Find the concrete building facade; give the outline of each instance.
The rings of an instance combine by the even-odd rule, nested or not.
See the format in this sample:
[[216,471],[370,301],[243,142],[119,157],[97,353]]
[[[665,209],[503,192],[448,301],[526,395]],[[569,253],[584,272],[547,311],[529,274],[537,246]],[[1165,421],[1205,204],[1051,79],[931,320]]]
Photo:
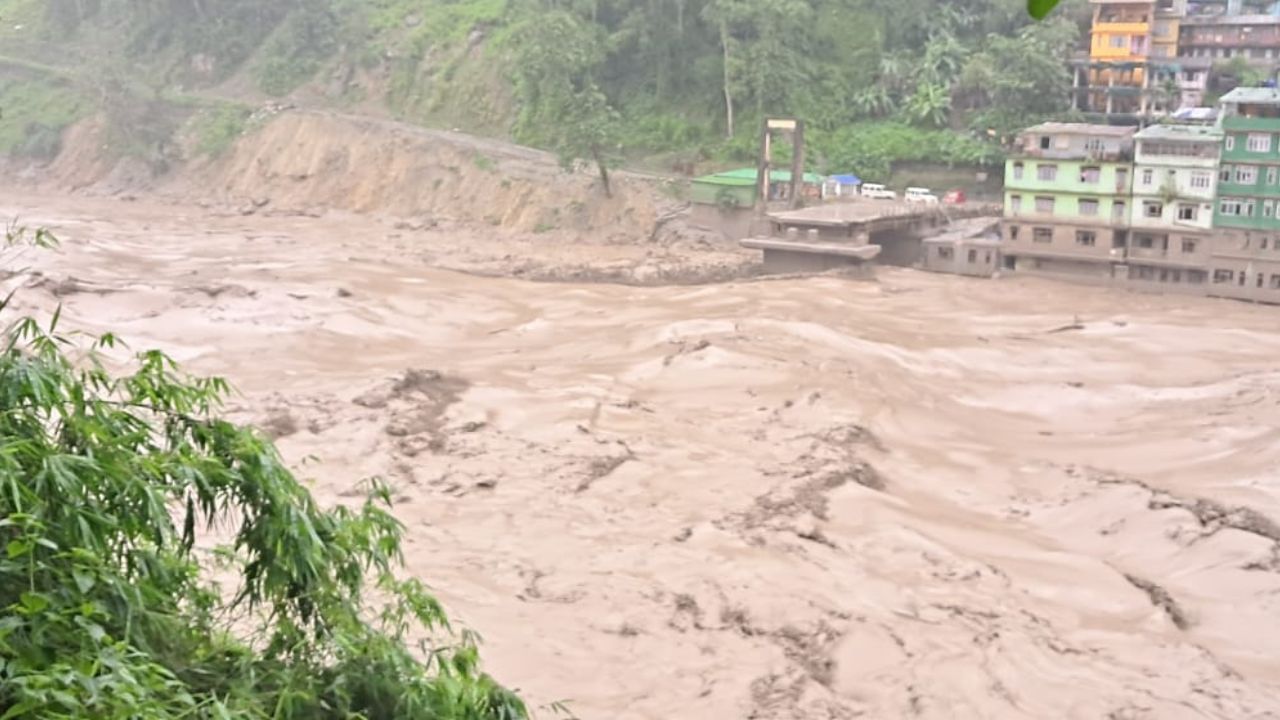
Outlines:
[[1088,275],[1110,277],[1127,244],[1132,183],[1134,128],[1068,123],[1045,123],[1020,133],[1006,166],[1005,222],[1002,227],[1004,265],[1006,269],[1070,276]]
[[1272,79],[1280,69],[1280,14],[1275,3],[1256,0],[1090,0],[1093,12],[1088,51],[1075,59],[1072,102],[1076,109],[1107,116],[1109,121],[1140,121],[1147,117],[1169,115],[1179,110],[1202,106],[1211,91],[1229,89],[1243,83],[1241,64]]
[[1153,44],[1153,29],[1156,18],[1156,0],[1089,0],[1093,10],[1088,61],[1088,109],[1109,114],[1146,114],[1150,104],[1152,81],[1150,63]]
[[1179,44],[1179,55],[1188,58],[1210,58],[1220,60],[1242,58],[1251,64],[1265,68],[1274,66],[1280,59],[1280,16],[1253,14],[1190,15],[1182,19]]
[[[1224,96],[1218,126],[1156,125],[1134,134],[1132,128],[1048,123],[1023,131],[1006,168],[1006,200],[1002,230],[1002,268],[1107,286],[1196,294],[1280,304],[1280,90],[1273,88],[1240,88]],[[925,263],[956,262],[954,250],[939,258],[925,257]]]
[[1219,172],[1219,187],[1215,226],[1222,228],[1261,231],[1280,231],[1280,213],[1276,210],[1280,199],[1280,90],[1272,88],[1237,88],[1222,98],[1222,114],[1219,120],[1223,131],[1222,157]]
[[1223,135],[1218,193],[1214,223],[1217,232],[1209,266],[1212,295],[1257,301],[1280,302],[1280,90],[1273,88],[1237,88],[1223,97],[1220,123]]
[[920,268],[928,271],[963,275],[975,277],[990,277],[999,271],[1001,246],[998,238],[975,237],[963,238],[926,238],[923,242],[923,249]]
[[1206,263],[1213,238],[1214,205],[1222,134],[1218,129],[1206,126],[1156,125],[1139,132],[1135,137],[1134,179],[1125,274],[1132,280],[1203,285],[1207,279]]

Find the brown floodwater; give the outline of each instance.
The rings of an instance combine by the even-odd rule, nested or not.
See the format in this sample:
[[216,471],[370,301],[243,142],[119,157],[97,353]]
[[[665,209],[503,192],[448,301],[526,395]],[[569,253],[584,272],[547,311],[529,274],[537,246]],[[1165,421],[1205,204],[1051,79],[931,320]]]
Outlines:
[[[87,331],[115,331],[135,348],[160,347],[197,372],[225,375],[242,393],[231,410],[280,434],[279,446],[324,502],[349,502],[361,478],[381,474],[396,487],[397,514],[407,527],[408,570],[433,586],[456,618],[483,636],[487,668],[538,705],[563,699],[583,719],[764,718],[1280,718],[1280,309],[1217,300],[1139,295],[1026,279],[986,281],[885,269],[876,283],[823,276],[684,287],[540,284],[432,269],[376,221],[355,217],[220,217],[190,206],[5,195],[0,217],[55,228],[64,243],[56,252],[26,252],[20,263],[44,274],[18,296],[27,311],[63,303],[65,320]],[[467,238],[423,235],[433,255],[457,258],[480,252]],[[620,252],[580,245],[577,255]]]

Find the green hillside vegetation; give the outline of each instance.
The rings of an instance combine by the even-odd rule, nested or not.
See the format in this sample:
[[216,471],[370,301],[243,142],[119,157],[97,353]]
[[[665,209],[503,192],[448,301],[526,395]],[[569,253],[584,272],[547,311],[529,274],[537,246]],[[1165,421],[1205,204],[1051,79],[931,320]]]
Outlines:
[[[45,98],[21,118],[0,119],[0,152],[47,150],[47,128],[60,128],[84,112],[110,78],[129,78],[129,91],[155,100],[188,93],[246,101],[307,90],[308,103],[379,109],[407,121],[433,126],[457,126],[612,164],[620,156],[737,162],[750,158],[758,120],[765,114],[797,115],[809,121],[812,159],[820,168],[880,173],[892,162],[985,163],[999,158],[999,139],[1039,118],[1065,116],[1070,76],[1063,60],[1079,39],[1083,2],[1067,3],[1043,23],[1031,20],[1026,0],[581,0],[154,0],[0,0],[0,53],[15,61],[50,67],[75,79],[81,100]],[[22,100],[5,97],[6,110]]]

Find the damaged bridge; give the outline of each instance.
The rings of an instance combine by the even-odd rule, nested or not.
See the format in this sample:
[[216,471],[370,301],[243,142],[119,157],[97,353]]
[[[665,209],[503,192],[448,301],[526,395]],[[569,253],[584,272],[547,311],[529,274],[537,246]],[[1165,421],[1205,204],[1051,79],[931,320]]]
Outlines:
[[742,239],[741,246],[763,251],[765,271],[774,273],[809,272],[863,266],[874,260],[885,265],[914,266],[920,258],[923,237],[933,233],[934,229],[958,219],[998,213],[997,209],[984,205],[956,206],[893,204],[877,201],[861,200],[852,202],[836,203],[797,210],[772,213],[767,216],[771,235]]

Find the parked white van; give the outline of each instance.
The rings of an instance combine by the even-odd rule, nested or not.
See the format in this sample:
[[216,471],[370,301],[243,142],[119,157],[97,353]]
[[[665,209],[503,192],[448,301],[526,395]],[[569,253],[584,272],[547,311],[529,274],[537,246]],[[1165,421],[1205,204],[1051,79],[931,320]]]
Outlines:
[[926,188],[916,187],[910,187],[905,190],[904,198],[906,202],[911,203],[934,205],[939,204],[939,198]]
[[888,189],[883,184],[863,184],[861,190],[861,195],[866,198],[873,199],[897,200],[896,193]]

